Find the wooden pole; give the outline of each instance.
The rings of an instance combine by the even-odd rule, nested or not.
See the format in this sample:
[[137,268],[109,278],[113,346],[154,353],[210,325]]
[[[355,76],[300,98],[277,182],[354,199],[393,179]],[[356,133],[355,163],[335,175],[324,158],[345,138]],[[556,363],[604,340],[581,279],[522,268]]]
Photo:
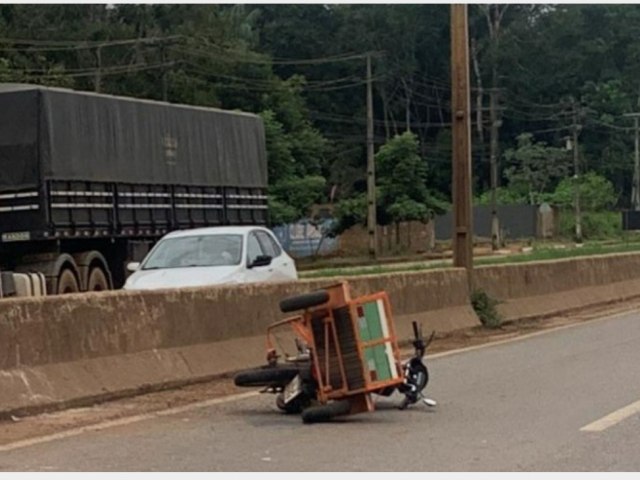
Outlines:
[[366,140],[367,148],[367,203],[368,213],[367,217],[368,243],[369,256],[373,259],[377,258],[377,229],[376,206],[376,195],[375,172],[374,149],[373,110],[372,81],[371,56],[369,53],[366,58],[367,62],[366,66],[367,84],[367,97],[366,101],[367,107],[367,136]]
[[579,244],[583,243],[582,230],[580,195],[580,175],[579,152],[578,139],[579,129],[577,104],[575,100],[573,102],[573,149],[574,171],[574,203],[575,225],[575,242]]
[[634,211],[640,211],[640,132],[639,119],[640,113],[631,113],[623,115],[626,117],[632,117],[634,120],[634,129],[635,133],[634,142],[634,169],[632,185],[631,206]]
[[471,178],[471,138],[470,109],[469,66],[469,52],[467,6],[454,3],[451,7],[451,55],[453,124],[452,193],[454,217],[454,233],[453,244],[454,266],[466,268],[470,287],[473,285],[473,236]]

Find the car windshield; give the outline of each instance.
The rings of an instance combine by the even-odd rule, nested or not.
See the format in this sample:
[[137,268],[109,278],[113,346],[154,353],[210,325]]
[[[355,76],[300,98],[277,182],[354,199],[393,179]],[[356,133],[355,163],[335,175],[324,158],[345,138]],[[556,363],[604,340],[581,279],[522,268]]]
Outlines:
[[242,236],[235,234],[215,234],[211,235],[188,236],[163,239],[150,254],[142,267],[142,270],[169,268],[192,267],[229,266],[240,264],[242,254]]

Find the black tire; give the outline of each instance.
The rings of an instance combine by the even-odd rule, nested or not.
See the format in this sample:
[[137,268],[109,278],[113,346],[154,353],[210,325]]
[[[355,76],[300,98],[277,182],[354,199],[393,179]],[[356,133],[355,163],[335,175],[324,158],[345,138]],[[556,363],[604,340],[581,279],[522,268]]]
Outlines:
[[326,303],[329,299],[329,293],[325,290],[321,290],[284,299],[280,303],[281,312],[286,313],[309,308]]
[[418,392],[422,392],[428,383],[429,379],[429,375],[427,367],[420,361],[412,362],[409,370],[409,374],[411,377],[412,382],[416,385]]
[[57,294],[63,294],[76,293],[80,291],[78,281],[74,273],[69,269],[64,269],[61,273],[58,278],[57,285]]
[[[408,374],[409,378],[405,380],[406,383],[401,386],[400,390],[405,396],[398,408],[402,410],[415,403],[419,400],[420,394],[424,389],[428,383],[429,379],[429,375],[427,367],[419,359],[415,359],[411,362]],[[411,385],[416,388],[412,390]]]
[[251,387],[278,386],[284,386],[292,380],[299,372],[298,367],[282,366],[275,367],[265,367],[246,370],[239,373],[234,377],[234,382],[236,386]]
[[101,267],[93,267],[90,272],[87,284],[87,291],[105,291],[110,289],[109,282],[107,276],[104,272]]
[[304,423],[317,423],[329,421],[338,416],[349,414],[351,407],[349,400],[341,400],[329,403],[325,405],[320,405],[307,408],[302,413],[302,419]]

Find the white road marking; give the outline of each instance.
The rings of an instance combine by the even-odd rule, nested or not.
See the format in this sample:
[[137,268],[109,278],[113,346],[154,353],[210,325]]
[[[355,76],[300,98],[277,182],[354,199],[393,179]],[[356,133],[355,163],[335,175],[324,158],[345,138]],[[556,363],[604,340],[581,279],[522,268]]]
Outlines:
[[601,432],[617,424],[635,414],[640,413],[640,401],[636,401],[605,416],[581,428],[580,431],[589,432]]
[[[198,409],[245,399],[259,395],[258,391],[251,392],[198,402],[151,413],[138,415],[67,430],[59,433],[18,441],[0,446],[0,453],[77,436],[89,432],[94,432],[116,427],[123,426],[151,419],[183,413]],[[590,323],[613,319],[639,312],[637,309],[631,309],[612,315],[548,329],[507,339],[440,353],[428,356],[429,360],[464,353],[471,351],[525,340],[534,337]]]
[[44,436],[18,441],[0,446],[0,452],[5,452],[40,444],[68,438],[80,435],[89,432],[93,432],[126,425],[160,417],[174,415],[194,410],[245,399],[259,395],[259,391],[251,391],[251,392],[197,402],[186,405],[153,412],[104,422],[72,429],[57,433]]

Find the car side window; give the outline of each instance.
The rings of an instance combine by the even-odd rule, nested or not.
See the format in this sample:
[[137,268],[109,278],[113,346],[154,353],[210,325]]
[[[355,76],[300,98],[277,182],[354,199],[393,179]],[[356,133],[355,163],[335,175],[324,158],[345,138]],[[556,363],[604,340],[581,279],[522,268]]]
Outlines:
[[258,256],[264,255],[262,248],[258,239],[255,232],[251,232],[248,237],[247,250],[247,261],[249,266],[255,261]]
[[281,248],[273,238],[267,233],[263,231],[256,232],[263,249],[266,254],[273,258],[278,257],[282,252]]

